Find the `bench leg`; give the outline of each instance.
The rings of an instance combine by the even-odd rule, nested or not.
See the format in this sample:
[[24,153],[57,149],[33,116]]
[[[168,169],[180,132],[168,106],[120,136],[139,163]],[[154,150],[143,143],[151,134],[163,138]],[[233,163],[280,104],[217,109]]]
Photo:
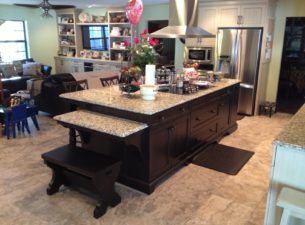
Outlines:
[[121,197],[114,191],[114,187],[113,186],[112,190],[106,190],[106,188],[99,188],[99,198],[96,206],[93,213],[94,218],[98,218],[102,216],[106,213],[108,205],[109,206],[114,207],[118,205],[121,201]]
[[94,210],[93,217],[98,218],[105,214],[108,206],[114,207],[117,205],[121,202],[121,198],[115,191],[115,182],[119,174],[120,168],[120,163],[117,163],[119,164],[113,166],[110,170],[103,171],[102,173],[96,175],[93,180],[93,184],[98,192],[99,196],[96,207]]
[[290,211],[286,209],[284,209],[282,215],[280,225],[288,225],[288,223],[290,215]]
[[63,169],[54,165],[47,164],[52,170],[52,177],[50,182],[46,191],[48,195],[52,195],[59,191],[60,186],[64,184],[65,184],[65,180],[63,174]]

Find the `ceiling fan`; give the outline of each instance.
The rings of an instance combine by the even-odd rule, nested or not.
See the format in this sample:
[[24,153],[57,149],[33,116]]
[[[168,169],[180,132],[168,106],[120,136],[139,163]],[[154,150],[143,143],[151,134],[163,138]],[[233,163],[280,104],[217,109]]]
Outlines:
[[33,8],[41,8],[43,10],[43,14],[40,16],[43,18],[51,18],[52,16],[53,15],[49,14],[49,10],[54,9],[62,9],[75,8],[75,6],[71,5],[56,5],[50,4],[48,0],[43,0],[40,4],[36,5],[30,4],[15,4],[13,5],[19,6]]

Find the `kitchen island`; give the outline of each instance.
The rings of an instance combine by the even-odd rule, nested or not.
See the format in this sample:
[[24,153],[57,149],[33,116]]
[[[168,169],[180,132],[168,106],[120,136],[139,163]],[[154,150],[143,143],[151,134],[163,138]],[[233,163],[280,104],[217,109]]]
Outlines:
[[[77,141],[76,134],[79,132],[82,148],[116,158],[122,161],[120,176],[118,181],[146,193],[152,193],[159,182],[180,167],[188,163],[192,157],[201,151],[209,144],[218,140],[224,135],[236,130],[237,109],[239,90],[239,80],[225,79],[220,82],[216,82],[213,87],[192,94],[182,95],[158,92],[155,101],[143,101],[139,93],[128,95],[122,94],[118,86],[61,94],[62,98],[71,105],[71,111],[78,110],[80,116],[72,116],[62,115],[55,117],[62,125],[70,129],[70,144],[75,145]],[[100,114],[101,118],[96,117]]]
[[[282,208],[276,206],[279,193],[283,187],[287,187],[305,192],[305,154],[305,105],[303,105],[301,109],[295,114],[288,124],[276,138],[273,143],[273,151],[271,172],[270,179],[268,196],[265,215],[265,225],[279,225],[282,213]],[[294,221],[290,222],[289,224],[301,224]]]

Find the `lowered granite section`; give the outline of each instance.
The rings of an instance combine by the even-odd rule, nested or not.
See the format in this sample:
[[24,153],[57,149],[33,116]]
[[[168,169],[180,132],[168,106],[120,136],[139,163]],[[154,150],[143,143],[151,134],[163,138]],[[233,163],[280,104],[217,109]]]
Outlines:
[[187,95],[182,95],[167,93],[159,92],[156,96],[156,100],[152,101],[146,101],[141,98],[140,92],[135,93],[131,95],[125,95],[120,91],[118,86],[114,86],[97,89],[92,89],[76,92],[61,94],[60,97],[71,100],[79,101],[97,105],[104,106],[127,111],[149,115],[151,115],[173,107],[187,102],[212,93],[227,87],[231,86],[240,82],[239,80],[233,79],[223,79],[223,81],[215,83],[214,86],[204,90],[199,91],[199,92]]
[[148,127],[147,124],[120,118],[106,115],[99,113],[83,110],[76,111],[60,115],[54,117],[55,120],[79,126],[100,132],[123,138],[142,130]]
[[284,129],[277,137],[274,142],[274,144],[285,145],[289,147],[297,148],[300,149],[305,150],[305,103],[301,108],[292,118],[289,123]]

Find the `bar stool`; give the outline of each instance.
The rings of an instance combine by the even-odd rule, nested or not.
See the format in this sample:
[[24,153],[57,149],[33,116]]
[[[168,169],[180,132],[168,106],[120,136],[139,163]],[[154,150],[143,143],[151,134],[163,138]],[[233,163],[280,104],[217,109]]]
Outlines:
[[283,210],[280,225],[288,225],[290,215],[291,216],[301,219],[305,221],[305,193],[287,187],[283,187],[281,191],[278,198],[277,205],[278,206],[284,209]]
[[266,112],[269,116],[270,118],[276,111],[276,104],[275,102],[271,102],[265,101],[267,102],[262,102],[264,103],[260,104],[259,109],[259,115],[263,114],[262,113],[266,114]]

